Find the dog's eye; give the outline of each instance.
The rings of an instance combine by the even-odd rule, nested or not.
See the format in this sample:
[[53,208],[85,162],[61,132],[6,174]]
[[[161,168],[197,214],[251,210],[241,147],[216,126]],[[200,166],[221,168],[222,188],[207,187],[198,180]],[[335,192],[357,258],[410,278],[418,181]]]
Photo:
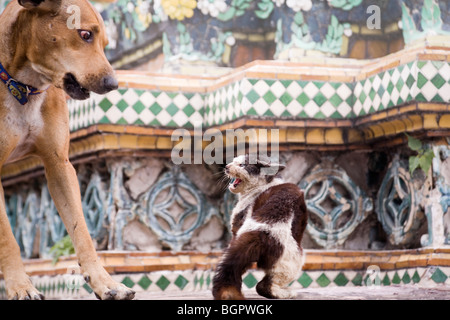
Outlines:
[[81,38],[82,39],[87,42],[91,42],[93,38],[93,36],[92,32],[84,30],[78,30],[79,34]]
[[243,163],[242,163],[238,166],[243,167],[246,165]]

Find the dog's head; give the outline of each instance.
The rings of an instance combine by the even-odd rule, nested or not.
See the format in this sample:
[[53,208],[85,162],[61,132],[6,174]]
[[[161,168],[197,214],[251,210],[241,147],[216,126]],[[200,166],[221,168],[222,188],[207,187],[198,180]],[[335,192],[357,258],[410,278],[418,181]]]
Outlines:
[[271,182],[285,167],[284,165],[272,162],[268,158],[258,157],[247,154],[236,157],[225,168],[225,173],[231,180],[231,181],[228,187],[232,193],[241,193],[251,188],[260,186]]
[[73,99],[85,99],[89,97],[90,91],[101,94],[117,89],[118,85],[114,72],[104,53],[104,49],[108,42],[104,24],[101,16],[87,0],[19,0],[19,4],[26,9],[24,19],[29,19],[30,34],[29,38],[31,43],[24,44],[27,58],[30,60],[32,68],[40,75],[42,81],[53,85],[64,90]]

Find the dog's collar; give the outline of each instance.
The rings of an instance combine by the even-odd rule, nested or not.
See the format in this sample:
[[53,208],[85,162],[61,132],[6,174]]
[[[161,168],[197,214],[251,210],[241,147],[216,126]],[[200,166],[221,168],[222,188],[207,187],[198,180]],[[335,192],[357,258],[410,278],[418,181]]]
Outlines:
[[38,95],[46,91],[47,89],[43,90],[39,90],[33,87],[22,83],[16,80],[10,76],[1,63],[0,64],[0,80],[5,83],[7,88],[14,97],[21,105],[25,105],[28,101],[28,96],[33,95]]

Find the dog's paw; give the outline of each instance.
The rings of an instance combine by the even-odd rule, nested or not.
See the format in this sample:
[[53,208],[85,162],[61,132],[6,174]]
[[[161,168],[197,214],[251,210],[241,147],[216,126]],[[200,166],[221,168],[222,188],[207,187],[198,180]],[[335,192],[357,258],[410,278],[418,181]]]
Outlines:
[[129,288],[122,284],[118,283],[117,283],[113,286],[109,287],[105,287],[99,295],[96,291],[95,296],[100,300],[132,300],[135,296],[135,291]]
[[96,297],[101,300],[132,300],[135,296],[135,291],[129,288],[123,284],[115,281],[110,276],[103,267],[98,264],[94,264],[87,267],[83,270],[83,275],[86,282],[93,290]]
[[44,300],[44,295],[36,289],[28,278],[20,280],[7,280],[7,295],[8,299],[13,300]]

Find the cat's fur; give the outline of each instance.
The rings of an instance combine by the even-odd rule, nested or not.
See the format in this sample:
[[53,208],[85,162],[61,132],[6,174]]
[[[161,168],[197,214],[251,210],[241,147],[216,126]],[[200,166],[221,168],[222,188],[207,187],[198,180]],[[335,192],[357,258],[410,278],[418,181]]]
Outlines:
[[256,289],[259,295],[269,298],[292,298],[296,295],[288,289],[289,284],[298,278],[304,261],[304,256],[301,241],[307,222],[307,212],[303,192],[294,184],[284,182],[277,173],[284,169],[284,165],[276,164],[258,159],[251,160],[251,156],[247,155],[238,157],[226,166],[225,173],[233,179],[229,186],[229,191],[239,194],[239,200],[232,212],[231,221],[232,239],[217,268],[213,281],[213,295],[215,299],[244,299],[241,290],[243,273],[256,261],[257,267],[265,270],[265,277],[257,284]]

